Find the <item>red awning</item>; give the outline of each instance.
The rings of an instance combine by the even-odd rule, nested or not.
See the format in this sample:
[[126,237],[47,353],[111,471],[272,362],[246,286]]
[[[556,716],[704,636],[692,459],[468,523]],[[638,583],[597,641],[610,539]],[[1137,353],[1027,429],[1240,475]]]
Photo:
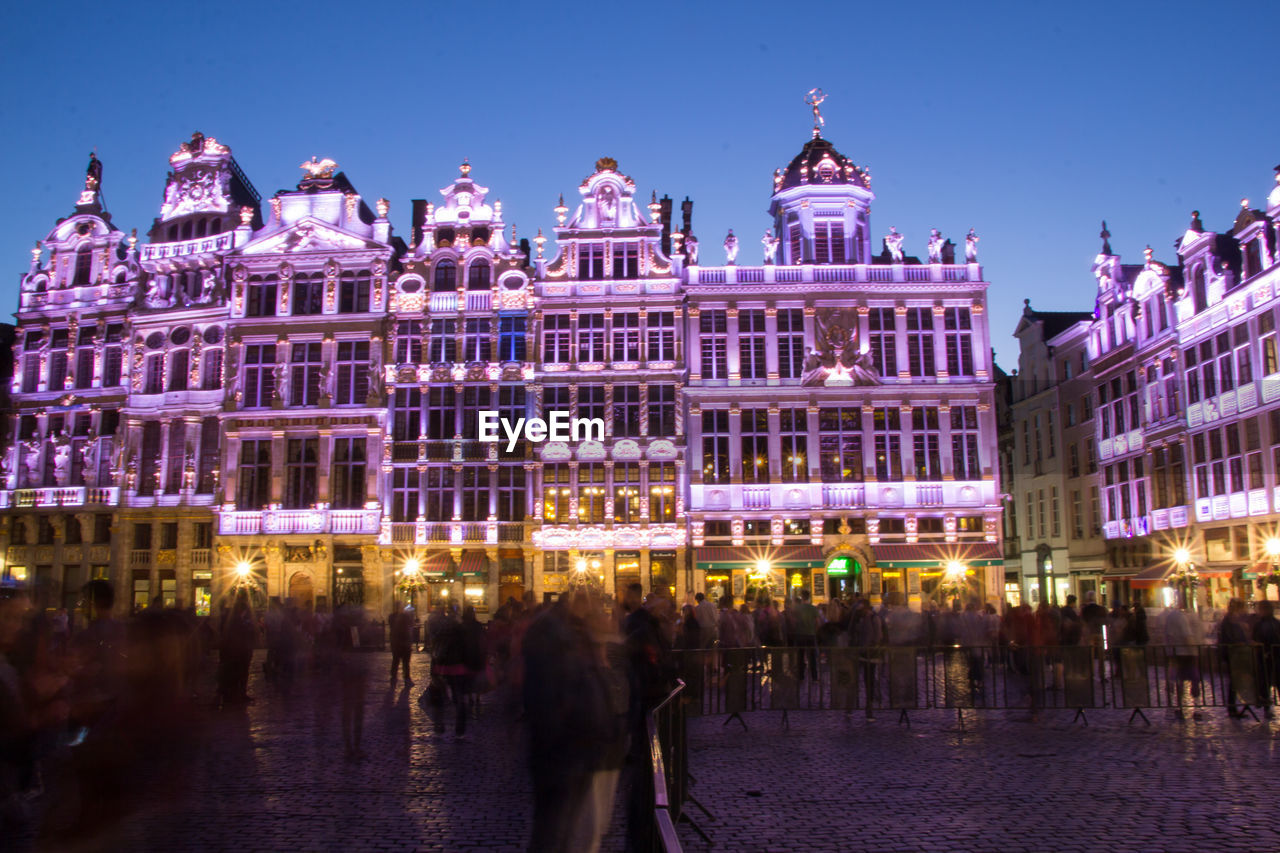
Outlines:
[[695,561],[700,564],[725,563],[736,563],[753,566],[760,560],[766,560],[773,564],[783,564],[805,562],[822,562],[822,547],[813,545],[772,547],[760,545],[743,546],[709,546],[695,549]]
[[878,566],[902,563],[943,563],[957,560],[961,562],[989,564],[1002,561],[1002,553],[1000,543],[980,542],[968,543],[875,544],[871,547]]
[[1173,571],[1174,565],[1168,561],[1162,561],[1157,563],[1150,564],[1133,575],[1130,579],[1130,585],[1134,588],[1151,588],[1160,586]]
[[462,574],[487,574],[487,558],[485,553],[481,551],[467,551],[462,554],[461,569]]

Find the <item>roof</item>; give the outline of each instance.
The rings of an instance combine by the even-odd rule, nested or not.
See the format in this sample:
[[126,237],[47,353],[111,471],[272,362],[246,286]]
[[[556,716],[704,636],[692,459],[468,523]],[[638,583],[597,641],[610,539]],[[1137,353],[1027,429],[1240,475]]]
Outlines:
[[[858,168],[851,160],[838,152],[831,143],[820,136],[816,136],[806,143],[784,172],[781,182],[775,186],[775,192],[807,184],[844,184],[868,188],[867,174]],[[822,167],[823,161],[829,161],[833,166]]]
[[1092,321],[1093,317],[1092,311],[1069,311],[1051,312],[1033,311],[1032,318],[1043,323],[1043,339],[1048,340],[1055,337],[1059,334],[1078,323]]

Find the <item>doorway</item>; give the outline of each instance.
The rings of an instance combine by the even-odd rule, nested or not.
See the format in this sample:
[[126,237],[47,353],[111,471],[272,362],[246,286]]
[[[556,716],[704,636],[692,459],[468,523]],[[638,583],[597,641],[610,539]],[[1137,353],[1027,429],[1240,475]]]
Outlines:
[[315,601],[314,584],[309,574],[301,571],[295,573],[289,578],[287,594],[288,599],[303,612],[309,612],[313,610]]

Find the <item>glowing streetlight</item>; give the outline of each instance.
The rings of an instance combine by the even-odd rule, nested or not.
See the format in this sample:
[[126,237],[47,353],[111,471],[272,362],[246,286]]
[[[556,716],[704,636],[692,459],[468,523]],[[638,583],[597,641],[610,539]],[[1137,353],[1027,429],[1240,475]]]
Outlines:
[[958,583],[966,574],[966,566],[961,562],[957,560],[951,560],[946,567],[946,573],[948,580],[954,583]]
[[[1175,562],[1180,568],[1188,565],[1191,560],[1191,554],[1188,548],[1184,547],[1177,547],[1173,553],[1173,558]],[[1271,540],[1271,542],[1276,542],[1277,546],[1280,547],[1280,541],[1276,540]],[[1269,541],[1268,545],[1269,549],[1271,544]]]
[[403,572],[406,577],[415,577],[421,572],[421,562],[416,558],[409,558],[404,562]]
[[234,569],[237,578],[242,582],[247,580],[252,571],[252,567],[250,563],[242,560],[235,564]]
[[1280,562],[1280,537],[1271,537],[1266,541],[1265,546],[1266,553],[1273,563]]

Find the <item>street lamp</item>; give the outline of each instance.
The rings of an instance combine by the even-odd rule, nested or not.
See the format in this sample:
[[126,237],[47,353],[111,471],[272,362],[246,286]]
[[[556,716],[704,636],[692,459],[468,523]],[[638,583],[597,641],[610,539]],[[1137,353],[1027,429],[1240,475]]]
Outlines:
[[1191,609],[1198,609],[1198,603],[1195,597],[1194,591],[1199,582],[1198,573],[1193,562],[1190,550],[1184,546],[1178,546],[1173,553],[1173,558],[1177,568],[1177,572],[1174,577],[1174,581],[1182,593],[1184,606],[1190,603]]
[[1265,546],[1266,554],[1270,562],[1270,572],[1258,578],[1258,584],[1262,590],[1263,598],[1267,599],[1267,584],[1275,584],[1280,588],[1280,537],[1273,536],[1266,541]]

